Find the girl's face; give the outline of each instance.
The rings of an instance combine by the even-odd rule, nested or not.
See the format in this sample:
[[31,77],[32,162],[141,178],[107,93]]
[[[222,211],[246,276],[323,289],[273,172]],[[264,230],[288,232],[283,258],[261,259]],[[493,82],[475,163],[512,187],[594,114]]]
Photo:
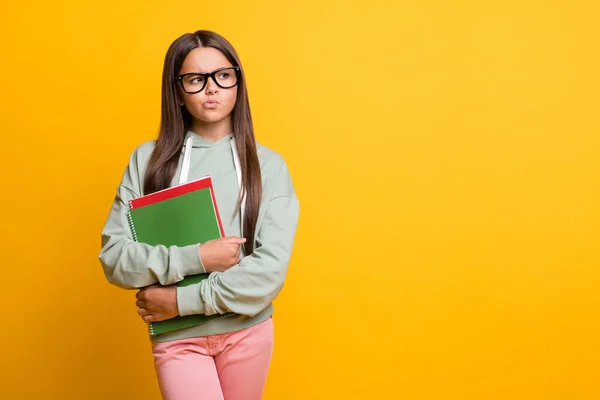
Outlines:
[[[194,119],[194,124],[210,124],[220,122],[227,119],[231,119],[231,113],[235,105],[237,96],[237,86],[229,88],[223,88],[218,86],[213,79],[209,77],[206,82],[206,86],[198,93],[189,94],[183,91],[181,85],[177,84],[179,96],[180,104],[183,103]],[[193,73],[210,73],[219,69],[233,66],[218,49],[207,47],[200,47],[192,50],[186,57],[180,70],[178,75]],[[188,80],[186,84],[191,86],[201,84],[202,79]],[[223,79],[230,75],[219,74],[214,78]],[[233,73],[233,70],[228,70],[224,73]]]

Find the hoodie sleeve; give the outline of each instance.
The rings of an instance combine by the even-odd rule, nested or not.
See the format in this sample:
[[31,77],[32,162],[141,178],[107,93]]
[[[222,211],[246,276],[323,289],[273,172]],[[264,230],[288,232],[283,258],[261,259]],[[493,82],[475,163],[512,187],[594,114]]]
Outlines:
[[284,162],[276,180],[274,192],[267,204],[265,213],[257,235],[255,250],[252,254],[243,258],[240,263],[223,272],[212,272],[206,280],[198,284],[177,288],[177,300],[180,315],[203,314],[210,315],[231,312],[250,316],[254,316],[266,308],[276,297],[282,288],[291,254],[299,216],[299,202],[296,196],[288,169]]
[[182,280],[185,276],[206,272],[202,264],[198,245],[191,245],[183,247],[172,246],[168,247],[160,245],[152,246],[134,241],[131,232],[127,216],[128,210],[128,201],[138,197],[140,192],[140,161],[146,162],[146,157],[141,157],[139,148],[132,153],[129,164],[125,170],[122,181],[118,188],[107,219],[101,234],[101,250],[99,256],[106,278],[111,283],[119,287],[130,289],[140,288],[157,283],[164,285],[172,284]]

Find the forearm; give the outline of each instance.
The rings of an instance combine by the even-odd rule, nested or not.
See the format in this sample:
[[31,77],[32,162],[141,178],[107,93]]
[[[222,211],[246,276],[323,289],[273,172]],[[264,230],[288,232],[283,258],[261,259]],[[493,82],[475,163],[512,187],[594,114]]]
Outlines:
[[182,247],[151,246],[146,244],[134,242],[124,237],[103,235],[103,245],[99,257],[106,277],[109,282],[119,287],[130,289],[143,287],[158,283],[162,285],[169,285],[180,281],[186,276],[205,272],[198,251],[198,245],[193,245]]
[[252,316],[257,314],[265,308],[276,298],[283,286],[290,258],[298,220],[299,205],[297,198],[281,198],[270,204],[269,212],[265,218],[264,224],[259,234],[259,245],[251,255],[243,258],[239,264],[221,273],[217,272],[211,273],[207,279],[197,284],[184,287],[177,287],[177,296],[180,315],[201,314],[211,315],[231,312]]

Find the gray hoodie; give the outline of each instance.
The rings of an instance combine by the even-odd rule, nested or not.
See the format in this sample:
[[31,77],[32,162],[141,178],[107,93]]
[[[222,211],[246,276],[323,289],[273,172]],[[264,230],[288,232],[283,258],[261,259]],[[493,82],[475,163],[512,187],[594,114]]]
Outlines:
[[[151,337],[156,342],[225,333],[253,326],[269,318],[273,312],[272,302],[282,288],[291,254],[299,215],[299,204],[286,163],[279,154],[257,143],[257,148],[262,177],[263,193],[254,240],[255,250],[251,256],[242,256],[241,262],[224,272],[212,272],[206,280],[197,284],[177,288],[177,302],[180,315],[203,314],[209,315],[231,313],[235,314],[192,327]],[[111,284],[127,289],[135,289],[155,284],[170,285],[182,280],[185,276],[206,272],[202,264],[198,245],[179,247],[152,246],[133,241],[127,217],[128,201],[141,196],[147,163],[156,141],[148,141],[136,148],[131,156],[102,232],[102,247],[99,256],[106,277]],[[232,133],[213,143],[189,130],[186,135],[192,142],[188,181],[210,174],[226,236],[241,236],[240,213],[234,214],[239,189],[231,143]],[[178,167],[170,186],[176,185],[182,168],[184,148],[182,149]]]

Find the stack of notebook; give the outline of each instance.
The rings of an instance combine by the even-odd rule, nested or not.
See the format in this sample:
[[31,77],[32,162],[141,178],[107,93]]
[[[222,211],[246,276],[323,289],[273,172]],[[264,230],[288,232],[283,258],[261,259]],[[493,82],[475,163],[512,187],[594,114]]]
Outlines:
[[[176,246],[180,247],[201,243],[225,236],[217,205],[212,184],[211,178],[206,176],[195,180],[172,187],[129,201],[129,208],[128,217],[133,237],[135,241],[152,245]],[[174,318],[158,322],[149,323],[149,335],[156,335],[204,323],[211,320],[231,315],[230,313],[207,316],[203,314],[184,316],[178,316]],[[176,286],[185,286],[197,283],[208,277],[206,273],[186,277]]]

